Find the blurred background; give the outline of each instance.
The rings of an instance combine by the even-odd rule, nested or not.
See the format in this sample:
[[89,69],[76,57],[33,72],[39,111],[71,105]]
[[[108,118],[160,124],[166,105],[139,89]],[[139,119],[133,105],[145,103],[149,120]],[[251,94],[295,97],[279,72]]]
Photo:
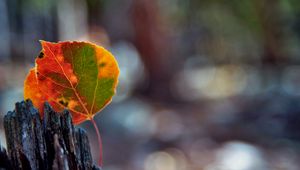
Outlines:
[[[111,105],[107,106],[95,119],[99,125],[103,140],[105,170],[300,170],[300,164],[300,0],[295,0],[0,0],[0,107],[1,119],[6,112],[14,109],[14,103],[23,99],[23,82],[29,69],[34,66],[34,60],[41,48],[38,40],[56,41],[71,40],[87,40],[106,47],[114,54],[119,63],[121,71],[119,87]],[[99,156],[95,132],[90,121],[81,124],[88,132],[95,162]],[[5,145],[2,120],[0,134],[1,144]]]

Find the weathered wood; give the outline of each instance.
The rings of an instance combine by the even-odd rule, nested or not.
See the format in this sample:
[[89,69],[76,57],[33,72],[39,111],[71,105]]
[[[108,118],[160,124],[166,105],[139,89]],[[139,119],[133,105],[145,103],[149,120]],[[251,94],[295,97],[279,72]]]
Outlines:
[[4,148],[0,146],[0,170],[7,169],[12,169],[10,162],[5,149]]
[[14,111],[8,112],[4,119],[4,123],[7,145],[7,152],[2,148],[0,148],[0,169],[17,169],[48,170],[52,169],[65,170],[71,169],[72,170],[82,170],[101,169],[93,164],[88,138],[86,133],[82,128],[73,127],[71,115],[67,109],[61,113],[55,112],[48,103],[45,103],[43,120],[42,121],[38,110],[34,108],[31,101],[28,100],[17,103]]

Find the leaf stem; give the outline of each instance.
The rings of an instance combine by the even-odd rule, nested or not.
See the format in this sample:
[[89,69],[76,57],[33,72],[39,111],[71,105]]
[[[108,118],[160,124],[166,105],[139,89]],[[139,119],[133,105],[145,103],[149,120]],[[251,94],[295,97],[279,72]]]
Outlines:
[[99,148],[99,161],[98,163],[101,168],[103,165],[103,155],[102,142],[100,134],[99,129],[93,117],[91,120],[90,118],[90,120],[93,125],[97,135],[97,137]]

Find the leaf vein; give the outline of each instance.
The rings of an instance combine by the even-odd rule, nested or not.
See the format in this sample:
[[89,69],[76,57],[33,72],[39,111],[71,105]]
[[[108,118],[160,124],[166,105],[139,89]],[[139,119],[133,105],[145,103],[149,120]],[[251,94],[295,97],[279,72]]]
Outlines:
[[89,113],[87,109],[84,105],[76,90],[70,80],[67,76],[62,66],[59,62],[54,54],[50,48],[46,45],[44,46],[47,47],[50,52],[53,56],[56,61],[61,69],[64,75],[70,84],[72,88],[74,93],[76,96],[78,100],[82,106],[86,113],[86,114],[90,114]]

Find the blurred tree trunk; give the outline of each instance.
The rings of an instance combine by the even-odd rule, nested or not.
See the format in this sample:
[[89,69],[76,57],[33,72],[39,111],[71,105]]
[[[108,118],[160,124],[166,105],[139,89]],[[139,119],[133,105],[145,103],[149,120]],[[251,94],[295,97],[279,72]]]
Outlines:
[[258,13],[261,24],[262,30],[262,36],[264,44],[264,54],[262,59],[264,65],[279,65],[285,62],[286,60],[285,55],[283,50],[285,45],[284,40],[283,16],[282,14],[280,3],[278,0],[255,0],[254,2]]
[[157,98],[169,98],[171,97],[169,88],[172,71],[172,67],[170,67],[172,60],[172,43],[169,37],[167,32],[163,28],[164,24],[162,20],[161,14],[156,0],[133,0],[132,9],[132,20],[135,32],[134,43],[138,50],[141,55],[143,61],[145,65],[148,76],[148,82],[147,87],[143,89],[147,96],[148,95]]

